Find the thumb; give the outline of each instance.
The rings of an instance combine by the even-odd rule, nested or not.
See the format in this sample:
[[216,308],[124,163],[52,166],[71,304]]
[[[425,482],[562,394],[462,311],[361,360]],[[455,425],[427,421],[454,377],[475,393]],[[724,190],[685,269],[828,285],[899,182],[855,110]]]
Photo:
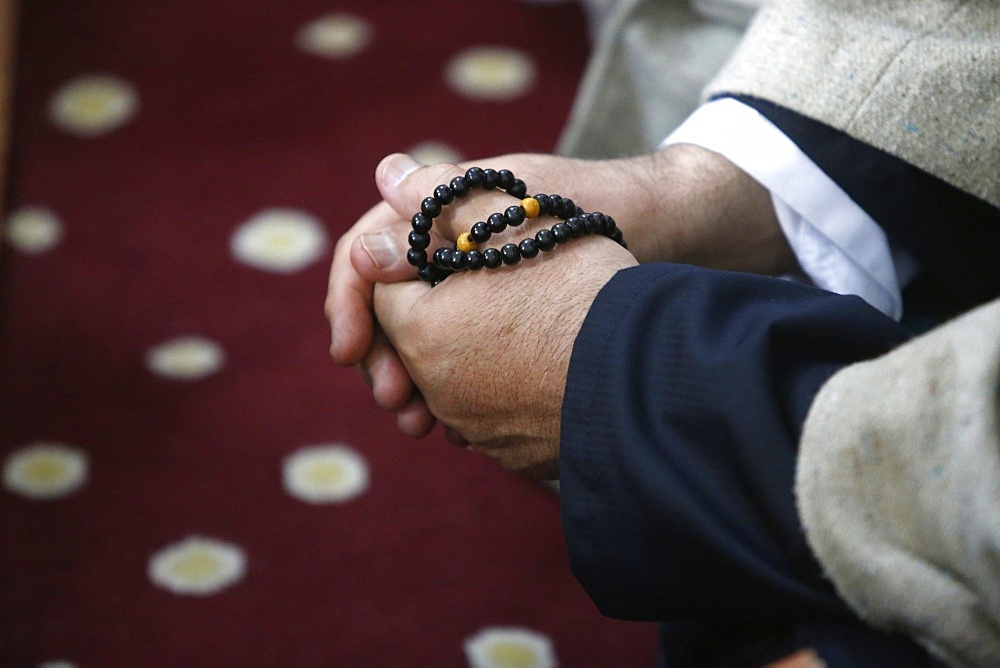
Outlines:
[[[455,164],[443,163],[427,166],[419,164],[406,154],[398,153],[385,157],[376,169],[376,184],[385,202],[403,219],[409,221],[414,213],[420,210],[422,200],[431,195],[437,185],[447,185],[454,178],[465,174],[466,170]],[[451,216],[443,215],[435,220],[435,227],[441,229],[440,235],[454,237],[458,232],[451,229]]]
[[408,248],[407,235],[410,228],[409,224],[398,223],[359,235],[353,240],[350,250],[351,264],[358,275],[371,282],[390,282],[414,278],[416,270],[406,260]]

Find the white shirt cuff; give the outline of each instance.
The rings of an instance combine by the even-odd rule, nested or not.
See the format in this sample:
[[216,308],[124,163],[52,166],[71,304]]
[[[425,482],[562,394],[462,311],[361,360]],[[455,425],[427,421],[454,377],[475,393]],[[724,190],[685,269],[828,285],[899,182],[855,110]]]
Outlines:
[[907,282],[916,272],[916,263],[908,255],[893,252],[883,231],[867,213],[862,209],[782,132],[755,109],[731,98],[723,98],[703,104],[661,144],[661,148],[671,144],[686,143],[702,146],[727,158],[770,191],[778,221],[805,275],[817,286],[836,293],[857,295],[879,310],[898,320],[902,314],[901,277]]

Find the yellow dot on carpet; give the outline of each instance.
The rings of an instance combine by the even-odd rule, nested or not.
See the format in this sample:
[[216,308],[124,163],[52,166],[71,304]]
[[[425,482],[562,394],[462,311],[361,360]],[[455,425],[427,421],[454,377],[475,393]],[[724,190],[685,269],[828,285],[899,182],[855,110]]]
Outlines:
[[118,128],[133,118],[139,108],[139,96],[131,84],[114,76],[98,74],[84,76],[68,83],[58,90],[49,102],[49,117],[56,126],[72,134],[87,138],[100,136]]
[[150,349],[146,356],[147,367],[156,375],[176,380],[199,380],[217,372],[224,363],[225,356],[222,348],[215,342],[201,336],[184,336],[169,340]]
[[207,537],[191,536],[184,540],[169,546],[153,555],[148,564],[147,573],[153,583],[178,595],[211,595],[233,585],[246,574],[246,558],[242,549],[235,545]]
[[23,207],[10,213],[2,230],[7,241],[16,249],[24,254],[35,255],[48,251],[58,244],[63,235],[62,225],[57,217],[49,210],[39,207]]
[[294,272],[316,261],[326,251],[327,237],[324,228],[316,218],[302,211],[291,209],[268,209],[255,214],[235,231],[231,238],[231,250],[236,259],[248,265],[264,270],[282,273]]
[[24,447],[10,454],[4,466],[3,477],[4,487],[8,490],[34,500],[50,500],[65,497],[78,490],[86,481],[88,469],[87,456],[79,449],[60,443],[39,442]]
[[368,465],[360,455],[348,446],[339,444],[328,444],[302,448],[291,454],[284,460],[282,473],[284,487],[290,495],[302,501],[313,504],[346,502],[365,492],[369,485]]
[[371,43],[374,31],[370,23],[359,17],[344,13],[335,13],[319,18],[304,26],[297,35],[296,42],[301,49],[313,54],[335,59],[348,58],[361,52]]
[[530,56],[523,52],[513,49],[498,47],[476,47],[457,54],[447,65],[445,76],[447,82],[451,88],[460,94],[476,100],[491,101],[506,101],[515,99],[527,93],[534,83],[536,76],[536,68]]
[[558,665],[550,639],[544,635],[526,628],[513,628],[491,627],[482,630],[465,641],[464,648],[469,665],[473,668],[552,668]]

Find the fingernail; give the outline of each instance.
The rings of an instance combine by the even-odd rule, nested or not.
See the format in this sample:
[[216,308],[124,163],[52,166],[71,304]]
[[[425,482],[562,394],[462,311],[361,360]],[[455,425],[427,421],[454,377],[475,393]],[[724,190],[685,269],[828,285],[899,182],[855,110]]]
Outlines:
[[398,260],[400,256],[397,241],[391,236],[383,232],[374,232],[361,235],[360,240],[361,247],[368,254],[377,269],[385,269],[395,264]]
[[410,174],[421,167],[420,163],[416,162],[407,154],[399,153],[393,155],[386,161],[383,173],[383,179],[386,185],[390,187],[395,187],[400,183]]

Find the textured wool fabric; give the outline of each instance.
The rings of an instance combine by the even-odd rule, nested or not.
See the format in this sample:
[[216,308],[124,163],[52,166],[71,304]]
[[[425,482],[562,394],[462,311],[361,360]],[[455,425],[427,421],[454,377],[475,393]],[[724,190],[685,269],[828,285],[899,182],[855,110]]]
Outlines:
[[[838,129],[866,143],[886,151],[995,205],[1000,207],[1000,77],[1000,6],[993,0],[876,0],[775,0],[759,13],[731,60],[707,87],[707,95],[744,94],[766,99]],[[762,58],[758,55],[781,52],[782,58]]]
[[605,158],[644,153],[652,150],[698,105],[703,87],[729,57],[741,37],[745,24],[738,20],[723,20],[718,15],[725,12],[734,17],[742,16],[756,2],[722,1],[713,4],[715,12],[699,11],[698,4],[685,0],[621,0],[610,10],[579,91],[569,122],[557,148],[560,153],[585,158]]
[[424,160],[469,159],[520,150],[552,150],[588,55],[585,21],[576,5],[480,0],[374,3],[368,0],[98,1],[22,1],[5,229],[0,257],[0,665],[155,666],[460,666],[481,656],[532,657],[536,665],[650,665],[655,653],[655,629],[603,618],[570,574],[555,495],[545,485],[505,471],[490,459],[451,447],[440,434],[419,442],[398,434],[393,417],[377,409],[356,369],[339,369],[328,358],[330,334],[322,312],[330,255],[337,238],[378,199],[372,173],[381,156],[405,149]]
[[991,302],[878,359],[844,368],[824,385],[810,409],[800,446],[796,493],[809,543],[841,595],[861,617],[877,627],[910,633],[937,655],[954,665],[994,665],[1000,654],[1000,395],[1000,301]]

